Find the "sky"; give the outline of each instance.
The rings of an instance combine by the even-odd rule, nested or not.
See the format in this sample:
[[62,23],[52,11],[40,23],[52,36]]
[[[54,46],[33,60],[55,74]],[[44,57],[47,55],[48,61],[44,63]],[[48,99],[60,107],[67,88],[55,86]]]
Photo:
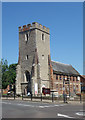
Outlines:
[[51,59],[55,61],[61,62],[66,64],[70,64],[81,74],[83,74],[83,3],[81,2],[56,2],[52,3],[48,2],[46,3],[39,2],[41,3],[35,2],[11,2],[6,2],[2,3],[2,58],[6,59],[8,60],[8,64],[16,63],[18,62],[19,44],[19,40],[18,27],[21,26],[34,22],[37,22],[49,28],[50,30],[50,47]]
[[85,1],[83,4],[83,75],[85,75]]

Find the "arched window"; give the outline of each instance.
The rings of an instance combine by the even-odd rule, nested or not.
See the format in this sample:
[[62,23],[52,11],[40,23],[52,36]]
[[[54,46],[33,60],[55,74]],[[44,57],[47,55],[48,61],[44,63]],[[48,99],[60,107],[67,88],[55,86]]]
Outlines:
[[25,38],[26,44],[29,39],[29,32],[25,34]]
[[25,71],[26,81],[26,82],[30,82],[30,73],[27,71]]
[[44,40],[44,34],[42,32],[42,40]]
[[28,60],[29,56],[27,54],[26,56],[26,60]]

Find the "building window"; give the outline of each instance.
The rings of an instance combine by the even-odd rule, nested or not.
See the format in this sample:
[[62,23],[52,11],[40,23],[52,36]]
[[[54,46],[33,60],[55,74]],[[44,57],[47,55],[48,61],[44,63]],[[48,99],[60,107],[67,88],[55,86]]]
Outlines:
[[28,60],[28,55],[26,55],[26,60]]
[[42,59],[44,59],[44,55],[42,55]]
[[67,81],[71,80],[70,79],[70,76],[67,76]]
[[76,81],[79,81],[80,79],[80,77],[78,75],[76,78]]
[[65,76],[63,76],[63,80],[65,80]]
[[72,90],[72,85],[70,85],[70,90]]
[[76,85],[76,89],[78,92],[78,85]]
[[60,90],[62,90],[62,84],[60,84]]
[[75,77],[73,77],[73,81],[75,81]]
[[42,40],[44,40],[44,34],[42,32]]
[[70,78],[71,82],[72,80],[72,75]]
[[58,80],[58,75],[56,75],[56,80]]
[[56,89],[58,92],[58,84],[56,84]]
[[61,74],[60,76],[60,80],[62,80]]
[[27,42],[29,39],[29,32],[25,34],[25,41]]

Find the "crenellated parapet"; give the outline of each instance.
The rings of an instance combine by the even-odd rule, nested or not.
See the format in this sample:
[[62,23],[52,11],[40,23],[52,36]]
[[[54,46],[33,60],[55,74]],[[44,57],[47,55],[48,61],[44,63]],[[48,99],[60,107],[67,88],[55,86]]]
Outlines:
[[31,24],[24,25],[17,28],[19,28],[19,32],[27,31],[28,30],[33,29],[37,28],[35,29],[39,29],[45,32],[49,33],[49,28],[46,27],[36,22],[33,22],[31,26]]

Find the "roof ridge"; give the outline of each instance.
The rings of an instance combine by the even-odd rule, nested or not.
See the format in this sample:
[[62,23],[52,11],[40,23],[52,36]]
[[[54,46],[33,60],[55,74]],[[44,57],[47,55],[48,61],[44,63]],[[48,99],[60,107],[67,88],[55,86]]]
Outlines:
[[58,61],[50,60],[53,62],[62,64],[71,66],[73,65],[69,64],[62,63]]

